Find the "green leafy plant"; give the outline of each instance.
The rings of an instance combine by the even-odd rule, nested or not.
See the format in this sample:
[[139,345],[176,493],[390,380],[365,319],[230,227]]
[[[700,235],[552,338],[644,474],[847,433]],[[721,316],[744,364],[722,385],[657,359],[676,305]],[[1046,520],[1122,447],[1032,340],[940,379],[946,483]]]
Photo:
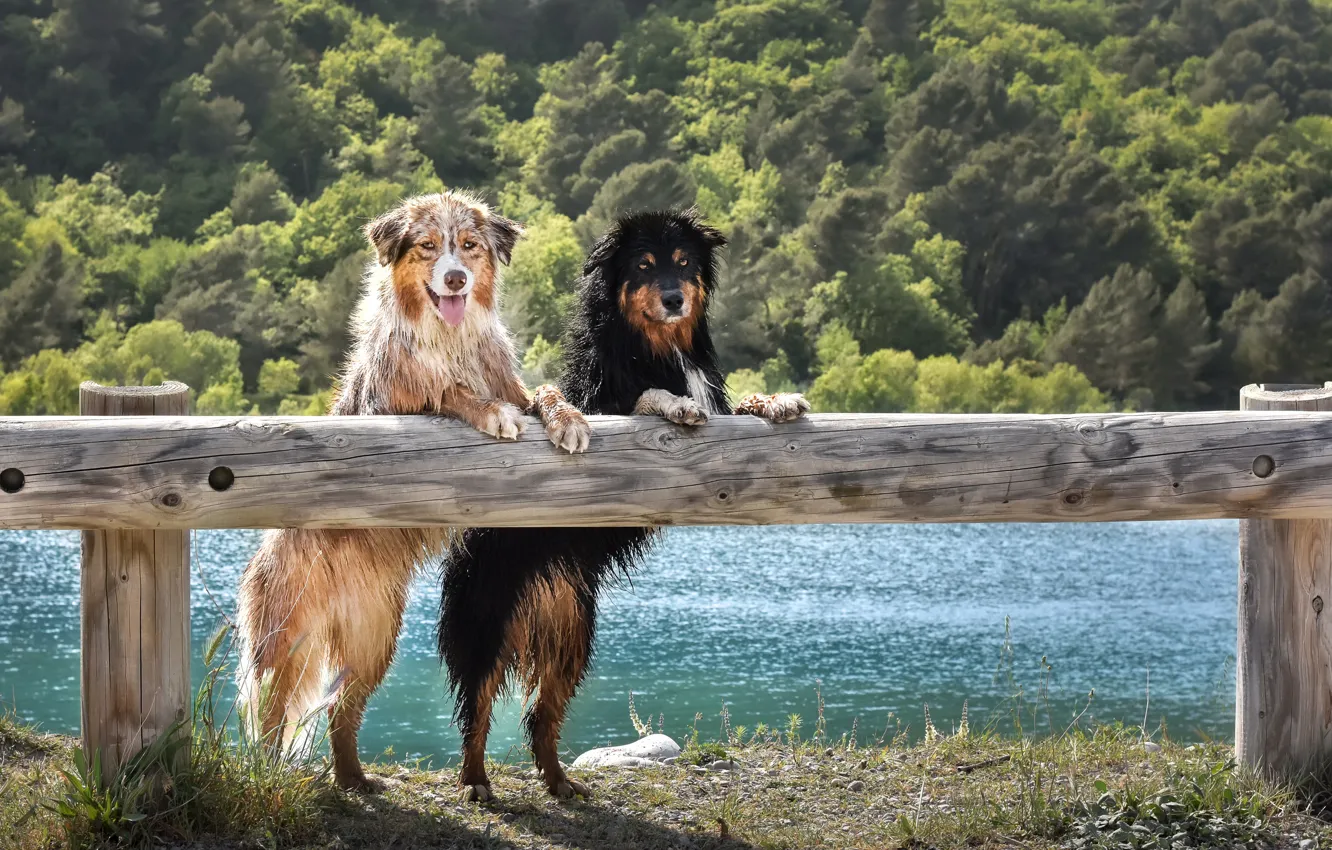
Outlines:
[[1072,807],[1070,832],[1074,848],[1128,848],[1132,850],[1170,850],[1195,847],[1262,848],[1271,846],[1277,837],[1268,822],[1273,811],[1272,801],[1260,793],[1249,791],[1235,781],[1235,762],[1223,761],[1190,774],[1179,772],[1166,786],[1146,793],[1129,788],[1111,789],[1103,779],[1093,783],[1099,795],[1095,801],[1079,803]]

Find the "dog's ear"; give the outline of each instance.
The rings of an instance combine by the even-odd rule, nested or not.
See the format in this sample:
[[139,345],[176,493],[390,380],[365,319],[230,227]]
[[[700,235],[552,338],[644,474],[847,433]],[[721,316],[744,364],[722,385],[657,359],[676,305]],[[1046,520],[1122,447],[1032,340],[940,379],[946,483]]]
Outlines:
[[697,233],[705,245],[710,251],[725,247],[729,242],[721,231],[705,223],[702,215],[697,208],[692,206],[680,213],[687,222]]
[[409,222],[405,209],[399,207],[380,216],[365,226],[364,232],[371,246],[375,250],[380,265],[387,266],[397,261],[407,249],[406,234]]
[[494,248],[501,263],[505,265],[510,264],[513,249],[517,241],[523,234],[525,229],[522,224],[494,213],[490,213],[486,219],[485,227],[490,241]]
[[699,223],[697,226],[698,231],[706,246],[711,250],[716,250],[726,246],[728,244],[728,240],[720,230],[705,224]]
[[583,271],[583,275],[592,275],[601,267],[609,264],[615,255],[620,245],[622,236],[621,230],[617,225],[609,230],[594,243],[585,260]]

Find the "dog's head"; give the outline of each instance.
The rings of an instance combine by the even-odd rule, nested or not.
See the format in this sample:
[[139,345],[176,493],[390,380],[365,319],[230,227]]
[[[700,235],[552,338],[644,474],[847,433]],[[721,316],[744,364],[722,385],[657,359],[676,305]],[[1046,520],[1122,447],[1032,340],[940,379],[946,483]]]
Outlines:
[[398,303],[411,321],[419,321],[429,313],[453,328],[461,324],[468,309],[492,310],[495,306],[498,265],[509,263],[514,245],[522,232],[522,226],[493,212],[482,201],[464,193],[451,192],[413,197],[368,224],[364,230],[382,266],[391,267]]
[[619,217],[592,249],[584,270],[585,275],[600,277],[627,323],[641,334],[654,353],[665,357],[672,349],[689,350],[694,330],[705,316],[707,298],[713,292],[717,251],[727,243],[722,233],[702,222],[694,212],[655,211]]

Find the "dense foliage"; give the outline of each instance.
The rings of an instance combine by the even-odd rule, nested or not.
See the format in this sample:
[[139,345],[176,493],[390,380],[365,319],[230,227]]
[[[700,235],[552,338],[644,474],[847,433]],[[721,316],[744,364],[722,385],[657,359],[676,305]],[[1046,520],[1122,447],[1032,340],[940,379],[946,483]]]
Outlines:
[[180,378],[196,389],[199,412],[317,411],[347,342],[346,320],[366,258],[359,225],[407,193],[453,186],[477,187],[530,227],[509,271],[507,311],[534,379],[557,369],[560,319],[584,248],[616,209],[692,202],[733,237],[716,308],[719,346],[735,389],[804,387],[820,409],[1041,411],[1234,406],[1236,387],[1251,380],[1318,381],[1332,376],[1332,14],[1327,0],[724,0],[482,0],[0,0],[0,414],[71,411],[80,378],[132,383]]

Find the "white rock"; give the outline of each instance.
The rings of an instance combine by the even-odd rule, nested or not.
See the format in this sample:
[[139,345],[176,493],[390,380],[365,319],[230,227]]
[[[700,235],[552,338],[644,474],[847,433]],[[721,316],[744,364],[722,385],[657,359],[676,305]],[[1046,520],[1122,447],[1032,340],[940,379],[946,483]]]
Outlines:
[[663,734],[652,734],[626,745],[593,749],[580,755],[574,762],[573,768],[593,768],[603,766],[608,759],[634,758],[644,763],[659,763],[668,758],[678,757],[681,751],[680,746],[668,736]]
[[1150,741],[1143,742],[1143,749],[1149,753],[1157,753],[1162,751],[1162,747],[1158,744]]
[[661,765],[661,763],[654,760],[616,753],[612,753],[600,759],[595,766],[599,768],[616,767],[634,767],[632,768]]
[[736,767],[735,761],[730,760],[719,760],[708,763],[707,767],[708,769],[714,771],[733,771]]

